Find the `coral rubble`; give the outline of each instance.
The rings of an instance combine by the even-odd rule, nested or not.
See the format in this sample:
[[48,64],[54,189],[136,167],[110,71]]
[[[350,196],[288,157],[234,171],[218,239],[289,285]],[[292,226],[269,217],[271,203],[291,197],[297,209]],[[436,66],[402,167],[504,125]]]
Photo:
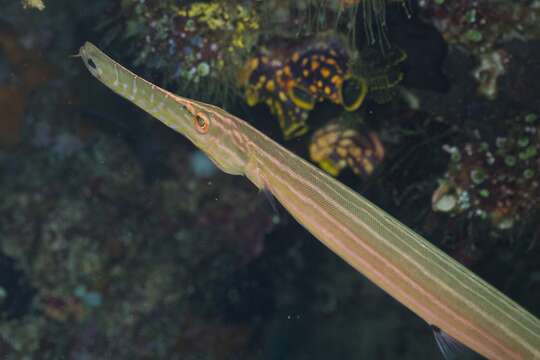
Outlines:
[[533,113],[511,119],[505,123],[504,131],[490,138],[480,132],[476,132],[477,137],[474,142],[467,142],[458,146],[447,146],[451,159],[449,169],[438,188],[433,195],[433,210],[454,214],[466,213],[468,217],[477,216],[487,220],[500,229],[508,229],[538,211],[540,204],[540,128],[538,124],[538,115]]

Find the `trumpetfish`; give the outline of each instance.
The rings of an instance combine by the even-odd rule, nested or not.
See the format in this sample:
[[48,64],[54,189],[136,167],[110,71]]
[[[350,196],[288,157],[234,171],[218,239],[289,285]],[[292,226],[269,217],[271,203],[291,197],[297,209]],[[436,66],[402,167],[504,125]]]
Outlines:
[[353,267],[423,319],[434,328],[490,359],[540,359],[540,320],[411,229],[359,194],[305,160],[289,151],[243,120],[216,106],[178,96],[143,79],[116,62],[91,43],[86,42],[80,49],[79,54],[90,73],[114,92],[133,103],[175,131],[182,134],[201,150],[223,171],[229,174],[246,176],[256,187],[272,194],[305,229]]

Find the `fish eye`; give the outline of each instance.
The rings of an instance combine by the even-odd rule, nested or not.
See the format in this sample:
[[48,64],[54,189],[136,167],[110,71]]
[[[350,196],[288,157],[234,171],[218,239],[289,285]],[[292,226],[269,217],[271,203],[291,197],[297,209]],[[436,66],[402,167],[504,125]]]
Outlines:
[[209,124],[210,122],[208,116],[202,113],[197,113],[194,118],[194,122],[196,130],[200,133],[203,134],[207,133],[209,129]]

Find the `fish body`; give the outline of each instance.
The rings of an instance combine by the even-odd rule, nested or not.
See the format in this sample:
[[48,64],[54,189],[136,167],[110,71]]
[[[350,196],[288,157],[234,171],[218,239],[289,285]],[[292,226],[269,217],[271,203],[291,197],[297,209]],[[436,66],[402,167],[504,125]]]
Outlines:
[[89,71],[111,90],[132,102],[174,130],[185,136],[209,156],[221,170],[234,175],[244,175],[260,189],[270,192],[291,214],[303,226],[335,253],[435,328],[439,329],[489,359],[540,359],[540,320],[440,250],[418,234],[354,191],[303,159],[292,153],[246,122],[217,107],[175,95],[148,82],[121,66],[89,42],[80,49],[80,55]]

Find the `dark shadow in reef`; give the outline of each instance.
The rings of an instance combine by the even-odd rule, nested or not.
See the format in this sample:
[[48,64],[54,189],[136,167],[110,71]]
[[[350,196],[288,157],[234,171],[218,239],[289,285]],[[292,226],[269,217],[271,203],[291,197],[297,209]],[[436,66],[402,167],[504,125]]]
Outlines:
[[440,33],[432,26],[424,23],[414,16],[409,19],[403,19],[403,17],[390,17],[388,26],[389,30],[389,36],[393,44],[402,49],[407,55],[407,59],[404,61],[403,68],[405,76],[403,84],[406,87],[436,91],[437,92],[447,92],[450,86],[449,81],[443,73],[441,69],[448,52],[448,48]]
[[5,297],[0,300],[0,317],[4,319],[15,319],[24,316],[30,308],[31,304],[36,292],[29,284],[24,273],[17,268],[16,263],[13,259],[3,254],[0,254],[0,287],[5,291]]

